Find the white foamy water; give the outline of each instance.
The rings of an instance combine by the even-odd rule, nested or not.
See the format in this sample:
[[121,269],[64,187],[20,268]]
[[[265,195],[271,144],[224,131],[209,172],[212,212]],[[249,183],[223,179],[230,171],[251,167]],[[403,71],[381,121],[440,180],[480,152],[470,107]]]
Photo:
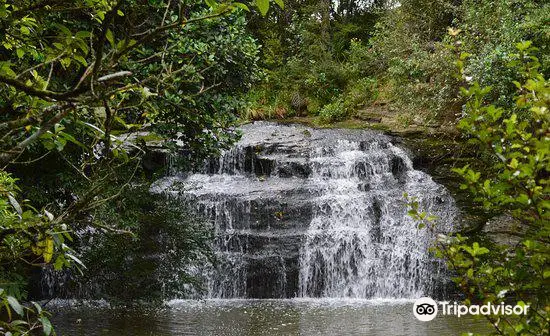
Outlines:
[[436,292],[443,282],[442,265],[428,253],[428,248],[435,238],[425,230],[417,230],[417,224],[408,216],[404,193],[417,197],[422,209],[440,217],[439,231],[449,231],[456,216],[455,204],[446,190],[424,173],[413,169],[411,161],[405,152],[392,144],[389,137],[371,131],[319,130],[298,126],[286,126],[269,123],[256,123],[243,126],[243,139],[219,158],[209,161],[202,170],[194,174],[176,174],[158,181],[152,189],[156,192],[164,192],[194,206],[201,213],[212,221],[216,237],[214,247],[219,262],[216,267],[207,265],[192,271],[205,280],[208,298],[294,298],[411,299]]

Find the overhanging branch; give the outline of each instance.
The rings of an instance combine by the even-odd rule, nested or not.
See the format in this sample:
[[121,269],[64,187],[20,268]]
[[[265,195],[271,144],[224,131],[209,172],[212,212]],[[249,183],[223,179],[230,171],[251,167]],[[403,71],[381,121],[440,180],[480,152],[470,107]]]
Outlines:
[[19,80],[2,75],[0,75],[0,83],[4,83],[17,89],[27,94],[28,95],[42,98],[50,100],[54,100],[71,101],[77,96],[85,91],[86,89],[81,87],[81,88],[69,91],[63,92],[59,92],[47,90],[41,90],[31,86],[26,85],[26,84]]
[[55,105],[47,109],[52,112],[60,111],[48,120],[41,124],[39,129],[34,133],[30,136],[16,145],[8,151],[0,154],[0,167],[3,167],[7,165],[27,147],[31,144],[35,142],[40,136],[46,132],[57,123],[67,115],[72,108],[74,108],[74,104],[70,103],[66,104],[60,105]]
[[127,53],[131,50],[137,47],[150,40],[159,34],[163,32],[177,27],[182,25],[186,25],[192,23],[222,16],[230,12],[232,10],[229,8],[220,12],[207,15],[200,17],[190,19],[186,19],[182,16],[176,21],[167,25],[162,25],[145,32],[143,36],[136,41],[136,43],[127,46],[123,48],[115,54],[114,59],[117,60],[123,55]]

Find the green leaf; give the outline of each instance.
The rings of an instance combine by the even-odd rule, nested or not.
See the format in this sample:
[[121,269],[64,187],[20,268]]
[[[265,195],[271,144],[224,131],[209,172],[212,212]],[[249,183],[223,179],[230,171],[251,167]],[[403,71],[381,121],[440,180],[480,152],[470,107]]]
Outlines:
[[250,10],[247,5],[244,4],[239,2],[235,2],[237,3],[233,3],[233,4],[236,8],[240,8],[244,10],[249,12]]
[[528,49],[531,46],[532,42],[530,41],[523,41],[516,44],[516,48],[520,51],[524,51]]
[[209,7],[213,9],[217,7],[217,2],[214,0],[205,0],[205,2]]
[[88,65],[87,61],[83,57],[79,55],[76,55],[75,54],[74,59],[80,63],[84,66],[86,67]]
[[59,135],[60,136],[64,138],[66,140],[86,150],[88,150],[88,149],[84,144],[77,140],[71,135],[67,133],[63,132],[60,132]]
[[269,9],[269,0],[256,0],[256,4],[262,15],[263,16],[265,16],[267,13]]
[[114,37],[113,33],[109,28],[106,33],[106,38],[113,48],[115,47]]
[[21,215],[23,211],[18,201],[10,194],[8,194],[8,199],[10,203],[19,215]]
[[23,308],[16,298],[15,298],[11,296],[7,296],[7,300],[9,304],[12,308],[18,315],[23,316]]
[[63,268],[65,265],[65,260],[63,256],[61,255],[57,257],[55,262],[54,263],[54,269],[58,271],[59,270],[63,269]]
[[42,307],[37,303],[33,301],[30,302],[34,305],[34,306],[36,310],[36,314],[41,314],[42,312]]
[[66,47],[61,43],[54,42],[53,45],[55,47],[59,50],[62,50]]
[[284,4],[283,0],[275,0],[275,3],[282,9],[284,9]]
[[39,318],[39,319],[42,324],[44,333],[44,335],[48,336],[51,334],[52,330],[52,325],[48,318],[44,316],[43,316]]
[[28,325],[28,322],[27,322],[23,320],[15,320],[13,321],[9,324],[11,328],[12,327],[16,327],[22,325]]
[[55,24],[55,26],[59,32],[60,31],[63,34],[67,36],[72,36],[70,29],[65,26],[61,24]]
[[82,39],[87,38],[89,38],[91,35],[92,34],[88,31],[81,31],[77,32],[75,36],[78,38]]
[[86,267],[82,261],[80,259],[73,255],[68,253],[66,253],[66,257],[67,256],[74,261],[79,265],[85,269],[86,269]]

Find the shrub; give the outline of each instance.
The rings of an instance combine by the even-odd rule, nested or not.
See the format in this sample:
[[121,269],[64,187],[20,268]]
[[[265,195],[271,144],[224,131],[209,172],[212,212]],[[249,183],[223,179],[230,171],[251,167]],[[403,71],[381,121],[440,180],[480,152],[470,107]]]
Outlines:
[[511,54],[515,53],[514,45],[523,40],[535,38],[534,43],[547,49],[538,50],[534,55],[542,59],[543,73],[547,70],[544,65],[548,54],[549,36],[547,30],[547,24],[541,18],[546,12],[546,19],[550,13],[550,5],[547,4],[543,6],[534,1],[518,0],[513,1],[505,0],[488,1],[472,0],[467,0],[462,3],[461,10],[462,14],[457,26],[462,30],[460,35],[463,43],[462,50],[471,54],[465,71],[474,81],[478,81],[481,86],[491,86],[491,91],[487,96],[495,105],[513,109],[515,105],[514,95],[516,87],[511,82],[519,76],[515,69],[508,66],[511,59]]
[[345,95],[344,105],[345,105],[347,110],[351,111],[364,106],[370,102],[375,101],[378,95],[377,88],[377,81],[373,78],[366,77],[358,80],[358,81],[351,83]]
[[339,96],[336,100],[322,107],[319,113],[319,118],[322,123],[328,123],[343,120],[347,115],[346,106],[345,108],[344,100]]
[[389,97],[401,110],[430,111],[434,115],[445,118],[452,118],[459,109],[461,104],[458,98],[457,81],[453,73],[454,69],[448,65],[454,61],[454,54],[446,47],[445,32],[456,10],[450,1],[437,1],[442,9],[442,13],[436,14],[429,5],[434,1],[404,1],[402,6],[388,13],[377,25],[375,36],[371,39],[372,49],[372,67],[378,77],[383,79],[387,86],[391,88]]
[[[548,168],[550,164],[548,130],[550,126],[550,117],[548,110],[550,103],[550,84],[540,71],[542,67],[534,53],[539,51],[528,42],[516,43],[517,51],[507,56],[514,61],[510,64],[518,75],[511,80],[515,88],[515,103],[513,108],[508,109],[496,106],[492,100],[491,87],[482,87],[476,82],[461,91],[467,99],[464,116],[460,121],[458,127],[464,136],[477,146],[477,153],[483,164],[483,170],[467,166],[453,169],[464,181],[460,188],[470,191],[474,201],[479,203],[489,214],[509,216],[512,220],[498,231],[511,238],[508,242],[487,242],[478,234],[467,237],[457,234],[449,236],[439,235],[435,251],[437,256],[446,259],[448,267],[454,272],[454,280],[465,296],[465,305],[506,302],[530,306],[525,315],[509,316],[486,315],[498,335],[548,335],[550,321],[548,317],[550,293],[548,282],[550,278],[550,247],[548,239],[550,230]],[[435,232],[434,218],[418,210],[418,202],[412,202],[410,214],[420,222],[419,228],[426,227]]]

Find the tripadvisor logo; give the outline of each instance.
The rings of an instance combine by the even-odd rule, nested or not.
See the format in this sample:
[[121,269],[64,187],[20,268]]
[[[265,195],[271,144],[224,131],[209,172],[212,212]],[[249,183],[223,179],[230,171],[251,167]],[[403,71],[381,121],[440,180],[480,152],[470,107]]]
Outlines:
[[473,315],[526,315],[529,307],[521,302],[513,306],[504,303],[496,304],[489,303],[482,305],[466,305],[444,301],[438,303],[431,298],[427,297],[423,297],[417,300],[416,300],[413,306],[413,313],[416,318],[421,321],[432,321],[437,315],[439,310],[441,310],[441,315],[455,315],[458,317],[468,314]]
[[430,321],[436,317],[438,311],[438,307],[436,302],[431,298],[427,297],[423,297],[415,301],[413,308],[413,313],[416,318],[421,321]]

